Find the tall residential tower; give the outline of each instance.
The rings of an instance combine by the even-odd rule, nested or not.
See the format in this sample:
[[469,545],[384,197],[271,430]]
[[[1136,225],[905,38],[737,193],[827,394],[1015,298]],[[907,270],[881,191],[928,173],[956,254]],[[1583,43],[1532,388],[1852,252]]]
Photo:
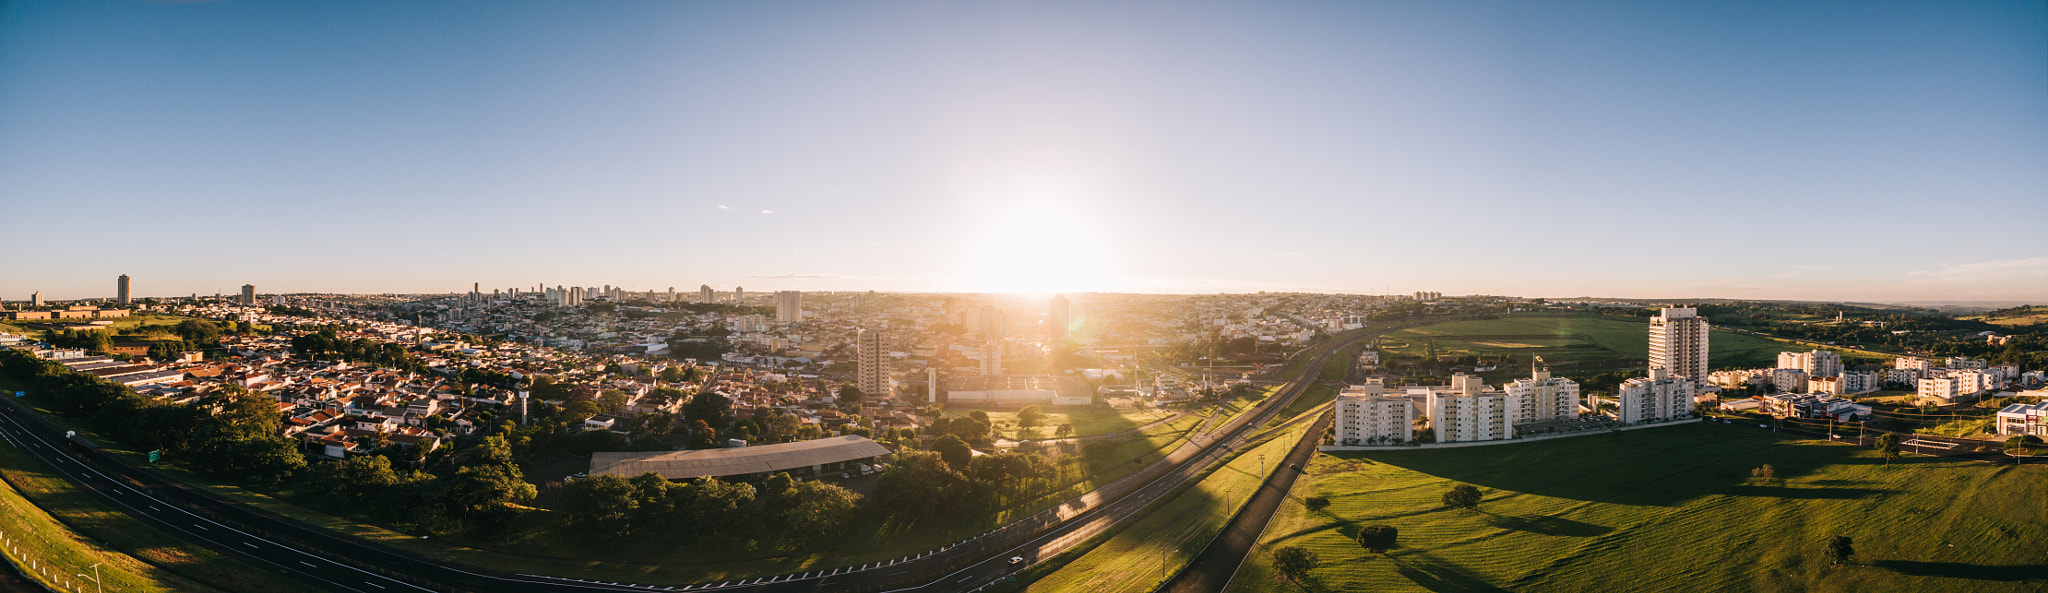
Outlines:
[[1703,381],[1708,377],[1708,345],[1709,327],[1706,318],[1698,316],[1695,308],[1663,308],[1658,315],[1651,318],[1649,332],[1649,367],[1669,369],[1671,376]]
[[864,329],[859,331],[856,341],[857,353],[857,372],[856,385],[865,397],[872,398],[888,396],[888,356],[886,350],[886,340],[884,334],[878,330]]

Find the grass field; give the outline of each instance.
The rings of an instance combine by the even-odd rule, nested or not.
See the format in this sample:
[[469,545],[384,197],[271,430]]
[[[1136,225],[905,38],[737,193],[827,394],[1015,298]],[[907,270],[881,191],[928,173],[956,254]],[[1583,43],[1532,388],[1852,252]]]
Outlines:
[[[1640,367],[1648,356],[1648,329],[1647,320],[1605,316],[1536,314],[1504,316],[1496,319],[1455,321],[1395,331],[1382,340],[1386,350],[1400,356],[1426,356],[1428,340],[1433,340],[1439,356],[1514,356],[1518,365],[1526,365],[1530,356],[1542,356],[1555,372],[1588,372]],[[1710,363],[1714,366],[1767,367],[1775,364],[1778,352],[1807,349],[1760,337],[1715,330],[1710,335]],[[1491,379],[1526,375],[1528,368],[1519,366],[1485,373]]]
[[1036,579],[1022,590],[1043,591],[1088,591],[1092,593],[1142,593],[1151,591],[1165,578],[1192,559],[1221,529],[1228,518],[1263,481],[1263,464],[1278,463],[1308,427],[1296,427],[1247,450],[1188,487],[1158,503],[1140,519],[1106,538],[1098,538],[1094,546],[1029,576]]
[[[983,409],[994,425],[992,429],[998,437],[1014,439],[1026,438],[1041,439],[1052,437],[1056,427],[1062,424],[1072,424],[1075,436],[1088,436],[1108,434],[1134,428],[1171,415],[1170,411],[1155,409],[1112,409],[1092,406],[1088,407],[1042,407],[1045,415],[1035,429],[1036,436],[1019,437],[1023,429],[1019,427],[1015,408]],[[949,407],[947,416],[963,417],[976,408],[960,407]]]
[[[1725,424],[1697,424],[1552,441],[1450,450],[1319,455],[1293,496],[1327,495],[1334,503],[1325,513],[1309,513],[1299,505],[1284,506],[1230,589],[1234,593],[1300,591],[2006,591],[2047,589],[2048,465],[2016,467],[1906,455],[1887,468],[1869,448],[1777,438],[1769,432]],[[1268,560],[1271,548],[1298,544],[1318,553],[1323,563],[1301,587],[1276,582]],[[1400,529],[1400,547],[1384,557],[1370,555],[1351,541],[1360,526],[1383,523]],[[1440,495],[1459,482],[1480,486],[1486,497],[1477,511],[1445,509]],[[1850,565],[1830,568],[1822,544],[1837,533],[1854,538],[1856,553]],[[1750,478],[1752,467],[1772,464],[1779,481]]]
[[54,474],[10,444],[0,444],[0,529],[20,550],[15,559],[32,558],[39,564],[48,564],[57,581],[91,591],[91,583],[74,575],[91,573],[91,565],[101,562],[100,575],[107,591],[142,592],[167,591],[202,591],[255,592],[309,590],[313,587],[185,542],[180,538],[117,512]]

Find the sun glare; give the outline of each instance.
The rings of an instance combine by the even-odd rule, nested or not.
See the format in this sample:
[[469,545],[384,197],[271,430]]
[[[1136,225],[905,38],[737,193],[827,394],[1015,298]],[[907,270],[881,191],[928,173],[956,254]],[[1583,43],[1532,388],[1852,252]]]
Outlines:
[[1074,212],[1043,206],[1033,206],[1006,211],[980,226],[979,236],[970,243],[976,247],[964,254],[961,290],[976,292],[1030,294],[1114,290],[1114,280],[1097,226]]

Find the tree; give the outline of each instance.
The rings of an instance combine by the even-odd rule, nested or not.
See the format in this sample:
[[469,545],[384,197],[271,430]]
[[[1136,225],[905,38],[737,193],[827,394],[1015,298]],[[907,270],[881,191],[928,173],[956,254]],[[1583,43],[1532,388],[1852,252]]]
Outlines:
[[1330,506],[1331,502],[1327,496],[1319,495],[1313,495],[1304,499],[1303,503],[1305,508],[1312,512],[1319,512]]
[[615,389],[607,389],[600,392],[598,399],[599,404],[606,413],[616,414],[624,410],[629,398],[623,391]]
[[906,450],[896,454],[894,462],[877,480],[876,491],[885,513],[893,516],[915,520],[947,515],[958,508],[966,486],[966,478],[938,453],[929,451]]
[[1319,557],[1316,553],[1298,545],[1287,545],[1273,550],[1274,568],[1282,580],[1299,585],[1307,578],[1309,574],[1319,563]]
[[1848,562],[1854,553],[1853,544],[1851,537],[1841,535],[1836,535],[1831,538],[1827,545],[1826,553],[1835,567]]
[[1375,553],[1383,554],[1397,546],[1398,532],[1395,527],[1381,524],[1365,526],[1358,532],[1358,543],[1364,548]]
[[693,421],[701,421],[713,428],[723,429],[729,423],[732,403],[729,398],[718,392],[706,390],[695,394],[683,408],[683,412],[686,418]]
[[570,526],[596,535],[613,537],[626,535],[631,527],[631,519],[637,506],[636,489],[626,478],[615,475],[599,475],[571,482],[563,488],[559,509]]
[[948,423],[948,432],[967,442],[978,443],[985,441],[990,437],[989,423],[971,418],[957,418]]
[[1775,470],[1770,464],[1766,464],[1752,470],[1752,476],[1760,479],[1767,483],[1775,479]]
[[980,423],[985,426],[990,426],[993,424],[989,416],[985,411],[977,410],[969,411],[968,417]]
[[1021,428],[1030,428],[1038,426],[1045,416],[1038,405],[1029,405],[1021,409],[1017,412],[1018,424]]
[[860,402],[863,398],[865,394],[856,386],[849,384],[841,387],[839,391],[839,398],[842,403],[847,404],[852,404]]
[[1055,436],[1062,438],[1068,437],[1073,434],[1073,428],[1071,424],[1062,423],[1055,428]]
[[933,449],[943,461],[956,470],[965,470],[971,462],[973,457],[972,449],[966,441],[955,435],[948,434],[934,441]]
[[1458,484],[1444,494],[1442,498],[1444,504],[1448,507],[1475,510],[1483,497],[1479,489],[1469,484]]
[[658,377],[661,381],[668,383],[682,382],[685,377],[685,373],[680,366],[671,364],[666,366],[659,372]]
[[1895,433],[1885,433],[1877,438],[1875,446],[1877,450],[1884,458],[1886,467],[1888,468],[1891,460],[1899,456],[1901,449],[1899,436]]
[[801,546],[835,538],[842,534],[858,508],[861,496],[836,485],[817,481],[799,483],[795,489],[793,504],[786,508],[782,518],[787,528],[786,536],[791,542]]
[[568,403],[564,406],[560,414],[561,419],[567,422],[576,423],[597,415],[602,411],[598,405],[590,401],[585,400]]

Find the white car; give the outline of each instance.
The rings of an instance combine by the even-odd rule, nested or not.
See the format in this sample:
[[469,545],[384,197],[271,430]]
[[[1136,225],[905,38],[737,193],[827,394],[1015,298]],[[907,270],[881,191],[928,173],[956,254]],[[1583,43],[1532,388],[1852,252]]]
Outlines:
[[1014,556],[1009,559],[1008,563],[1012,565],[1016,565],[1022,563],[1024,559],[1020,556]]

